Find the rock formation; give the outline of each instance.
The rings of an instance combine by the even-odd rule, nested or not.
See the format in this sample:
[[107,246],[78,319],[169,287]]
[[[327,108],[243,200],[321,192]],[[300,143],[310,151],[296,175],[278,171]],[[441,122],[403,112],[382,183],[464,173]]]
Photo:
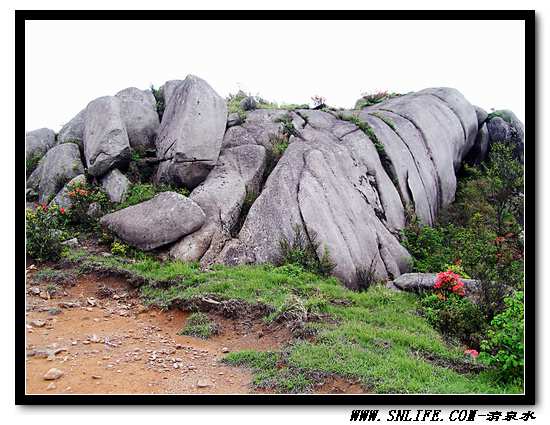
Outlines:
[[[103,187],[113,202],[121,202],[131,183],[126,176],[148,167],[146,175],[154,182],[193,189],[188,198],[171,191],[162,193],[150,200],[104,216],[100,221],[128,243],[144,250],[163,248],[171,257],[187,261],[200,261],[203,267],[216,263],[232,264],[278,262],[280,258],[280,240],[291,238],[296,228],[302,229],[307,238],[319,241],[317,256],[328,252],[335,265],[333,273],[349,287],[356,287],[362,273],[372,265],[378,278],[393,279],[409,271],[409,254],[400,242],[400,233],[412,212],[425,224],[434,225],[439,213],[454,200],[457,182],[456,175],[464,162],[480,163],[497,140],[512,143],[521,158],[523,150],[524,125],[509,111],[487,112],[471,104],[454,88],[433,88],[390,98],[362,109],[346,110],[322,109],[262,109],[254,98],[245,98],[240,105],[240,112],[228,114],[226,102],[202,79],[191,75],[183,80],[169,80],[160,89],[165,107],[160,124],[156,100],[151,91],[132,88],[94,100],[62,129],[56,141],[47,130],[38,130],[27,135],[27,152],[43,151],[45,155],[26,183],[28,187],[37,191],[40,199],[65,203],[66,185],[72,178],[82,182],[85,162],[89,177]],[[132,152],[138,153],[138,159],[132,159]],[[82,147],[83,161],[77,145]]]

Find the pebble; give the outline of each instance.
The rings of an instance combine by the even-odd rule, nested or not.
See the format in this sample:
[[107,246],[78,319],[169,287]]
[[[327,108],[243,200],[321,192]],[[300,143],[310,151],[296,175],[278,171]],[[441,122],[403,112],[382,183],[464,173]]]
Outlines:
[[200,388],[205,388],[211,386],[209,385],[211,384],[204,380],[199,380],[197,383],[197,387]]
[[55,384],[56,383],[51,382],[47,387],[47,390],[52,390],[57,388]]
[[43,378],[46,380],[56,380],[62,377],[64,372],[59,369],[55,368],[51,368],[51,369],[47,371]]
[[44,320],[37,319],[30,322],[33,327],[44,327],[46,323]]
[[223,347],[221,351],[223,352],[221,353],[228,353],[230,352],[229,348],[225,347]]

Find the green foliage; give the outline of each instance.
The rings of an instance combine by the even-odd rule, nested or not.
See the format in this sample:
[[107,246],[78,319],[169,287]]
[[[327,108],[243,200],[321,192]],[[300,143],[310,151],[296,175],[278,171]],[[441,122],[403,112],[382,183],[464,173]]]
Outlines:
[[499,117],[503,119],[505,121],[509,123],[512,123],[513,116],[511,115],[510,111],[504,110],[497,110],[488,114],[486,121],[490,121],[491,119],[495,117]]
[[380,119],[389,126],[392,130],[396,131],[396,127],[394,121],[389,117],[380,112],[377,111],[375,112],[370,113],[370,115],[374,116]]
[[463,267],[460,260],[460,262],[447,264],[444,266],[442,270],[449,271],[455,273],[461,277],[465,279],[471,279],[471,277],[465,272]]
[[446,336],[451,338],[455,338],[471,347],[479,347],[480,337],[484,329],[485,322],[484,317],[480,308],[468,299],[454,294],[451,294],[446,297],[442,297],[436,294],[430,294],[424,296],[421,301],[422,312],[430,324]]
[[295,128],[293,123],[293,119],[290,113],[287,113],[282,116],[275,121],[281,123],[282,128],[281,129],[281,133],[288,139],[291,135],[298,137],[300,136],[299,132]]
[[371,106],[380,103],[384,101],[401,95],[397,93],[389,93],[386,91],[379,91],[381,92],[368,93],[364,93],[360,99],[356,103],[354,109],[362,109],[368,106]]
[[219,330],[217,325],[209,319],[208,315],[203,313],[197,312],[191,314],[188,318],[185,327],[178,333],[181,335],[185,335],[192,336],[204,339],[207,339],[212,336],[217,334]]
[[71,225],[84,231],[97,231],[99,227],[98,217],[88,213],[91,205],[96,204],[104,213],[111,209],[112,205],[106,193],[100,187],[86,183],[78,183],[69,186],[67,194],[71,200],[72,206],[66,210],[69,218]]
[[517,382],[521,384],[523,380],[524,356],[524,292],[518,291],[511,296],[505,299],[506,309],[501,313],[495,316],[491,322],[491,326],[487,334],[487,339],[482,342],[481,347],[480,359],[497,368],[501,380],[505,382]]
[[129,246],[117,240],[114,240],[111,245],[111,253],[114,255],[122,256],[126,256],[129,250]]
[[28,158],[26,160],[26,177],[28,178],[36,168],[38,165],[43,156],[39,153],[35,153]]
[[59,270],[48,267],[45,267],[34,273],[32,277],[34,281],[41,282],[48,282],[55,285],[71,285],[75,282],[75,278],[73,274],[69,272],[63,270]]
[[465,175],[459,182],[456,200],[444,213],[439,225],[432,228],[424,226],[413,217],[408,226],[403,232],[403,244],[413,256],[413,270],[423,272],[438,272],[446,269],[447,265],[460,261],[463,268],[463,272],[472,277],[486,282],[495,281],[519,288],[523,286],[523,248],[521,216],[523,205],[523,172],[522,165],[513,159],[510,147],[495,142],[488,162],[478,168],[466,167]]
[[57,260],[60,258],[63,248],[62,242],[67,239],[67,235],[64,229],[65,220],[59,208],[55,207],[49,207],[45,204],[41,204],[34,210],[26,209],[26,253],[34,259],[43,261],[48,260]]
[[280,243],[281,264],[293,264],[298,265],[309,271],[316,273],[322,276],[329,276],[335,266],[331,259],[328,251],[325,246],[322,256],[318,255],[320,244],[317,240],[317,235],[313,232],[305,232],[301,225],[293,225],[293,235],[290,239],[285,237],[281,238]]
[[156,89],[152,84],[150,88],[152,92],[156,102],[156,109],[159,116],[159,119],[162,120],[162,118],[165,108],[165,100],[164,93],[162,87]]
[[[165,308],[192,304],[193,300],[206,296],[218,300],[241,300],[251,305],[264,305],[268,307],[265,311],[274,321],[277,313],[285,310],[293,296],[299,298],[307,311],[308,319],[323,315],[327,320],[306,322],[306,326],[316,330],[315,339],[296,340],[279,353],[267,354],[252,352],[246,354],[232,353],[227,357],[236,364],[248,364],[253,370],[255,384],[272,384],[281,391],[306,391],[318,376],[334,374],[359,381],[373,393],[522,393],[522,388],[516,385],[496,382],[492,373],[484,372],[474,375],[460,374],[449,368],[437,365],[413,354],[417,350],[452,362],[463,361],[463,348],[448,344],[424,318],[418,315],[417,297],[411,294],[394,292],[378,285],[362,292],[350,291],[333,277],[321,277],[295,265],[274,266],[270,265],[238,266],[234,267],[216,266],[207,271],[201,271],[197,265],[173,261],[162,262],[149,257],[130,262],[116,256],[104,257],[73,250],[66,256],[78,264],[100,264],[113,270],[125,270],[133,275],[150,279],[150,283],[140,288],[144,303]],[[169,280],[171,285],[157,283]]]
[[177,188],[164,184],[157,185],[146,183],[138,183],[132,185],[129,189],[125,200],[116,207],[117,210],[129,207],[149,200],[161,192],[169,191],[173,191],[185,196],[189,196],[189,191],[186,187]]

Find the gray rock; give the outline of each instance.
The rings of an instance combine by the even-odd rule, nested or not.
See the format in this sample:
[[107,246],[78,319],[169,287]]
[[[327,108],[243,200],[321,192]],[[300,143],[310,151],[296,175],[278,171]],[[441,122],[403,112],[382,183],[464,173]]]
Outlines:
[[36,158],[36,157],[40,158],[50,149],[56,144],[56,140],[55,133],[52,129],[42,128],[40,129],[34,130],[26,133],[26,159]]
[[121,100],[121,112],[128,136],[130,146],[135,149],[142,150],[151,150],[155,148],[155,141],[156,133],[160,124],[158,115],[156,109],[156,102],[151,90],[141,90],[131,87],[118,92],[115,96]]
[[62,370],[56,368],[52,368],[48,370],[44,376],[43,375],[44,380],[56,380],[62,377],[64,374]]
[[478,122],[478,128],[481,128],[482,126],[485,122],[488,116],[488,113],[482,108],[474,105],[475,110]]
[[178,86],[179,86],[185,81],[183,80],[170,80],[166,82],[165,83],[160,89],[162,92],[164,97],[165,105],[167,105],[170,101],[174,92]]
[[74,118],[72,118],[69,122],[63,126],[58,135],[58,139],[59,143],[64,143],[69,142],[76,143],[83,150],[83,142],[85,121],[85,117],[86,109],[82,109]]
[[65,143],[56,146],[49,150],[46,154],[40,161],[37,167],[27,181],[27,187],[37,191],[39,196],[39,202],[49,202],[50,198],[56,195],[64,185],[78,175],[84,173],[84,169],[80,157],[80,153],[77,145],[72,143]]
[[112,168],[129,162],[131,151],[127,132],[122,114],[121,103],[119,98],[111,96],[106,96],[97,99],[89,103],[86,109],[85,117],[84,140],[84,151],[89,173],[94,176],[99,176],[103,175]]
[[130,182],[125,175],[121,173],[118,169],[111,169],[105,176],[101,178],[101,184],[109,198],[112,202],[119,203],[125,200],[128,190],[130,186]]
[[174,241],[199,229],[205,221],[205,215],[201,208],[193,201],[175,192],[164,192],[147,201],[106,215],[99,221],[126,242],[143,250],[151,250]]
[[485,160],[487,156],[489,148],[489,133],[487,128],[487,124],[483,124],[479,131],[474,144],[464,161],[471,165],[475,165],[479,164]]
[[228,128],[235,126],[240,125],[244,122],[243,121],[241,117],[238,113],[232,113],[228,115],[227,124],[227,128]]
[[[320,243],[318,255],[322,256],[326,248],[335,265],[334,274],[350,287],[357,287],[360,272],[373,263],[377,279],[391,278],[408,271],[410,255],[399,243],[398,234],[405,224],[405,206],[410,204],[426,224],[433,223],[439,211],[454,199],[456,184],[455,172],[474,143],[478,125],[475,110],[455,89],[430,89],[392,99],[359,111],[342,111],[343,115],[354,113],[370,127],[368,136],[351,122],[339,120],[339,114],[310,110],[297,110],[289,114],[299,135],[290,137],[290,144],[265,183],[261,194],[252,206],[238,237],[226,242],[216,261],[228,264],[278,262],[280,258],[280,239],[292,238],[294,225],[302,227],[309,236],[315,234]],[[224,138],[224,147],[259,144],[269,149],[273,135],[281,131],[279,119],[286,111],[257,110],[248,113],[246,123],[228,129]]]
[[[400,290],[419,294],[433,291],[437,276],[437,273],[405,273],[395,279],[390,283],[396,288]],[[471,279],[465,279],[461,278],[460,280],[464,283],[465,296],[469,298],[475,299],[479,296],[480,286],[479,281]]]
[[68,194],[71,190],[71,188],[77,185],[86,183],[86,178],[84,174],[80,174],[69,181],[57,194],[51,202],[50,205],[54,204],[58,206],[66,209],[72,207],[73,203],[72,198]]
[[287,114],[290,114],[294,126],[298,129],[302,128],[305,121],[294,112],[289,112],[284,110],[264,109],[258,109],[247,113],[245,122],[241,125],[229,127],[225,133],[222,147],[227,148],[250,144],[257,144],[262,146],[270,152],[273,148],[273,138],[282,132],[283,128],[281,121]]
[[76,237],[67,240],[61,243],[63,245],[74,248],[75,246],[76,248],[79,244],[78,240]]
[[256,99],[252,96],[247,96],[246,98],[242,99],[240,103],[240,107],[245,111],[249,111],[254,110],[257,108],[257,104]]
[[250,145],[246,145],[224,150],[219,158],[218,163],[209,174],[207,179],[190,194],[190,198],[200,206],[206,215],[206,224],[200,229],[174,244],[170,251],[171,257],[187,261],[196,261],[202,259],[202,264],[206,266],[213,262],[229,239],[239,221],[241,210],[245,201],[251,202],[259,192],[262,176],[265,168],[266,158],[266,152],[262,146]]
[[171,183],[194,188],[204,180],[210,170],[217,162],[226,126],[227,112],[226,102],[203,80],[190,74],[184,82],[176,87],[166,106],[156,140],[157,156],[161,162],[159,166],[155,180],[159,182]]
[[497,142],[503,142],[509,144],[513,147],[515,158],[523,162],[524,156],[524,127],[522,122],[518,119],[514,113],[508,110],[494,111],[489,117],[487,123],[487,127],[489,134],[490,144]]
[[103,214],[102,208],[100,204],[98,202],[94,202],[89,205],[87,212],[87,215],[92,218],[97,219],[99,219]]

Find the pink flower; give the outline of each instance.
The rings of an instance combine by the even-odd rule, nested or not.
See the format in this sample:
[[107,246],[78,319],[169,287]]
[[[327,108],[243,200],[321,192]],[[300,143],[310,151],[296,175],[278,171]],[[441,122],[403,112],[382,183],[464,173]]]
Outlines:
[[475,359],[476,358],[479,356],[479,352],[477,350],[473,349],[468,349],[464,351],[465,356],[466,355],[468,355]]

